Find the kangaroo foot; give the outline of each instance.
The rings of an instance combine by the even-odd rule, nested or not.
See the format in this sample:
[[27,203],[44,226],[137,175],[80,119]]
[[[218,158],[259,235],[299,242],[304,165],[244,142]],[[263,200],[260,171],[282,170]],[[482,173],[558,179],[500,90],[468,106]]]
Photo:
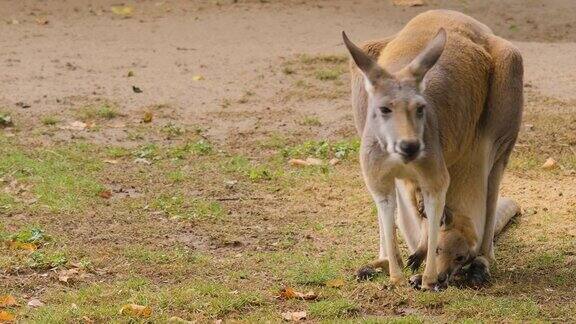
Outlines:
[[383,272],[388,272],[388,259],[380,259],[364,266],[359,269],[356,276],[359,281],[371,280],[378,275]]
[[409,282],[410,286],[417,290],[421,290],[422,288],[422,276],[421,274],[418,274],[414,275],[409,278]]
[[489,263],[485,258],[481,257],[476,257],[472,262],[467,272],[466,278],[469,286],[476,288],[480,288],[490,283],[491,277],[489,269]]

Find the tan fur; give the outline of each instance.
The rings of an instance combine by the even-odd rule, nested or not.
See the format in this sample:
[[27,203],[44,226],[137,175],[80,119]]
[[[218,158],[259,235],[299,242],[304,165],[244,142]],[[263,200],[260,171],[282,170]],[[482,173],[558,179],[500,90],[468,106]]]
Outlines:
[[[361,161],[365,181],[378,206],[381,235],[381,250],[393,252],[396,247],[386,247],[383,242],[394,243],[382,233],[395,235],[389,220],[396,207],[396,196],[390,189],[393,178],[402,179],[422,190],[426,212],[431,223],[419,230],[428,232],[426,249],[437,248],[439,230],[438,223],[446,204],[454,214],[453,230],[461,234],[474,252],[493,260],[493,242],[496,220],[495,216],[500,181],[518,133],[522,111],[522,59],[517,49],[508,42],[494,35],[488,27],[470,17],[454,11],[434,10],[416,16],[395,36],[367,44],[362,48],[377,64],[377,68],[366,63],[360,70],[355,63],[351,63],[352,99],[357,129],[362,138]],[[379,136],[377,102],[389,97],[395,99],[391,103],[394,112],[388,124],[395,129],[386,131],[399,139],[411,138],[418,135],[418,123],[409,117],[413,112],[420,96],[427,102],[426,117],[422,139],[424,145],[423,154],[412,161],[398,163],[391,151],[394,143],[382,140],[383,134]],[[422,286],[429,288],[433,286],[438,274],[435,253],[428,253]],[[435,52],[444,49],[431,69],[424,69],[423,81],[418,73],[431,59]],[[393,257],[389,265],[391,279],[399,282],[401,275]],[[443,28],[448,38],[441,49],[439,32]],[[355,60],[359,55],[347,44]]]

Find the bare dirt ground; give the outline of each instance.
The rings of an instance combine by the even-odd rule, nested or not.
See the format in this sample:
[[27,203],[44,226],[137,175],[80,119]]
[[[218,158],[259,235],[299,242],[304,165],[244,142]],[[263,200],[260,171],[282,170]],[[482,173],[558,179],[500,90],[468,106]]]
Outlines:
[[[20,322],[164,322],[173,316],[201,322],[217,320],[281,321],[283,312],[306,311],[308,321],[348,320],[353,322],[492,321],[576,321],[576,152],[576,7],[572,0],[479,1],[431,0],[424,7],[396,7],[384,0],[328,1],[104,1],[26,1],[0,1],[0,139],[0,240],[0,311],[15,315]],[[417,13],[434,8],[452,8],[474,16],[520,47],[525,60],[526,86],[525,124],[503,185],[503,195],[516,199],[525,210],[499,239],[492,286],[479,290],[451,288],[438,294],[413,291],[409,288],[386,289],[386,276],[361,284],[354,280],[355,269],[376,255],[377,226],[372,205],[361,180],[356,156],[358,144],[349,107],[347,61],[340,38],[343,29],[357,42],[392,35]],[[282,286],[319,294],[315,301],[276,298]],[[286,163],[291,158],[322,158],[324,166],[295,169]],[[120,314],[121,306],[133,303],[150,307],[151,316]],[[549,156],[558,162],[548,171],[540,167]],[[3,305],[1,296],[14,296],[18,305]],[[131,7],[130,18],[111,11]],[[326,162],[335,157],[342,162],[333,166]],[[29,306],[28,301],[38,299],[43,305]]]

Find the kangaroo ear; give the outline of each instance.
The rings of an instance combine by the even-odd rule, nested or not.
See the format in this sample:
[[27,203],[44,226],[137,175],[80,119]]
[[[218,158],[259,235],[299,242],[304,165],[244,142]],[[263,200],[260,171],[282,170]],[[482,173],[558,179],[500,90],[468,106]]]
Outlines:
[[408,70],[414,77],[418,82],[422,81],[425,75],[434,65],[440,57],[443,52],[445,45],[447,37],[446,32],[444,28],[440,28],[440,29],[434,38],[430,41],[422,52],[415,57],[412,61],[407,67]]
[[386,78],[390,75],[382,68],[367,54],[361,49],[351,42],[343,30],[342,34],[343,40],[355,63],[358,67],[363,73],[367,79],[372,85],[376,83],[377,80],[381,78]]

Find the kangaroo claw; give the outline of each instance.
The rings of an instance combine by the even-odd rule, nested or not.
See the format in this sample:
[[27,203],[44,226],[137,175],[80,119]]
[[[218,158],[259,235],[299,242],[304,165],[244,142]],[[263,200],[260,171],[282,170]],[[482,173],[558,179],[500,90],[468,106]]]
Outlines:
[[423,262],[426,255],[426,253],[420,250],[418,250],[408,257],[406,268],[407,267],[409,267],[413,273],[417,271]]

